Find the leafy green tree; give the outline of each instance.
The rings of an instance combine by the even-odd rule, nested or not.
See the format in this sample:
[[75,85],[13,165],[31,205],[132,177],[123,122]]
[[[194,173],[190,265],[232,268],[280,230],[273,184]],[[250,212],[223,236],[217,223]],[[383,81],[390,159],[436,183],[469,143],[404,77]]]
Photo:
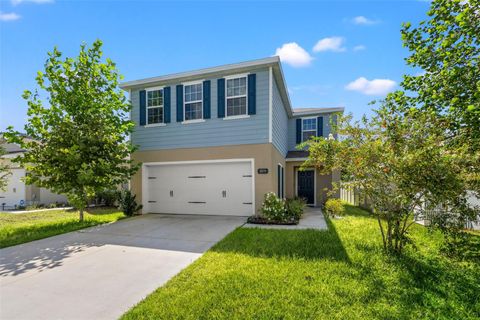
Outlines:
[[109,59],[102,61],[101,41],[97,39],[89,49],[83,43],[78,57],[62,59],[62,53],[56,48],[50,53],[45,65],[45,72],[38,72],[36,79],[39,88],[47,93],[48,107],[45,107],[38,92],[25,91],[23,97],[28,103],[28,123],[24,126],[25,133],[33,139],[27,141],[10,127],[6,136],[12,142],[19,143],[26,152],[14,160],[23,166],[29,173],[26,178],[26,183],[48,188],[55,192],[67,195],[69,201],[79,209],[81,221],[89,198],[94,196],[96,192],[111,188],[127,181],[138,168],[138,164],[134,164],[129,157],[134,148],[128,140],[128,135],[132,132],[134,125],[126,116],[131,107],[118,87],[120,76],[115,64]]
[[416,28],[409,23],[405,23],[401,31],[403,43],[412,53],[406,60],[409,65],[423,69],[423,73],[414,76],[406,75],[402,84],[404,90],[414,92],[413,103],[427,110],[435,112],[439,115],[447,115],[450,119],[451,129],[455,135],[464,136],[477,151],[480,147],[480,15],[480,0],[434,0],[428,13],[429,19],[420,23]]
[[9,167],[6,161],[2,159],[2,157],[5,153],[5,152],[4,148],[0,145],[0,191],[4,191],[7,185],[8,181],[8,177],[10,176],[11,172],[10,173]]
[[469,183],[469,188],[477,192],[480,197],[480,39],[480,0],[433,0],[428,14],[429,18],[416,26],[405,23],[401,31],[403,43],[412,52],[405,62],[411,66],[420,68],[424,71],[417,75],[405,75],[404,80],[401,84],[405,92],[411,92],[409,104],[413,107],[422,109],[448,119],[449,126],[445,144],[451,151],[463,156],[458,152],[464,152],[464,158],[470,160],[464,165],[470,168],[469,173],[465,177]]
[[441,203],[448,204],[450,200],[466,199],[466,188],[463,176],[464,172],[463,161],[454,154],[445,151],[443,146],[449,123],[432,114],[409,108],[406,102],[407,98],[401,91],[389,95],[371,119],[364,118],[360,121],[352,121],[351,116],[343,117],[339,116],[339,124],[335,129],[342,138],[341,140],[317,138],[307,142],[300,147],[309,147],[310,155],[303,167],[315,166],[321,174],[327,174],[334,170],[342,170],[343,185],[360,188],[362,193],[369,199],[373,213],[377,218],[385,251],[400,253],[409,241],[408,233],[410,226],[414,223],[413,216],[423,210],[430,209]]

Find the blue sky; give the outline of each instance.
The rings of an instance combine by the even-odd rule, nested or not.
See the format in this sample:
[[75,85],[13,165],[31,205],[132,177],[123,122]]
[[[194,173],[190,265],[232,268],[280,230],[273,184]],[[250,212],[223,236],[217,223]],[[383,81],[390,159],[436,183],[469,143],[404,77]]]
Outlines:
[[130,80],[255,59],[280,54],[293,107],[324,107],[343,106],[357,117],[372,112],[368,102],[382,97],[397,86],[405,72],[416,73],[405,65],[404,58],[408,53],[402,46],[399,32],[402,21],[415,23],[425,19],[429,3],[424,1],[384,1],[252,2],[225,2],[95,1],[0,0],[0,131],[10,124],[21,130],[27,118],[27,107],[21,96],[24,89],[34,89],[36,72],[42,70],[47,54],[56,45],[67,56],[75,56],[82,42],[90,43],[99,37],[104,43],[104,54],[115,62],[126,80]]

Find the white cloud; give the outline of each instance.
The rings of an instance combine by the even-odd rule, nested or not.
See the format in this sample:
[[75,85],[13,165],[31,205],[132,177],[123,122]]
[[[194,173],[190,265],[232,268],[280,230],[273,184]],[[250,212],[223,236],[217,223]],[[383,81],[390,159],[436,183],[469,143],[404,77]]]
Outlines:
[[366,18],[368,17],[362,16],[357,16],[352,19],[352,22],[357,25],[370,25],[378,23],[379,21]]
[[362,93],[366,95],[384,95],[391,91],[395,87],[396,83],[395,81],[388,79],[377,79],[369,80],[364,77],[360,77],[347,85],[345,89],[353,91],[357,91]]
[[358,45],[354,47],[353,50],[354,51],[361,51],[366,50],[366,46],[364,45]]
[[307,66],[312,62],[313,58],[309,53],[295,42],[287,43],[282,45],[282,47],[276,49],[275,55],[279,56],[282,62],[284,62],[294,67],[302,67]]
[[12,12],[13,13],[6,13],[0,12],[0,21],[13,21],[17,20],[21,18],[21,16],[17,14]]
[[320,40],[319,40],[313,48],[314,53],[315,52],[330,51],[337,52],[342,52],[346,50],[343,46],[345,39],[342,37],[328,37]]
[[40,4],[51,3],[55,1],[53,0],[11,0],[12,5],[18,5],[18,4],[30,2],[31,3]]

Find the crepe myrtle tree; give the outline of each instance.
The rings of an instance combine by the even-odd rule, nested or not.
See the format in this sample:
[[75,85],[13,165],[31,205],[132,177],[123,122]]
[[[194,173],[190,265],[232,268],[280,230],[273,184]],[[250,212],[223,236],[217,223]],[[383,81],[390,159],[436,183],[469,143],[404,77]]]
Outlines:
[[390,94],[382,103],[370,119],[364,118],[359,121],[353,121],[351,116],[338,115],[338,125],[332,125],[333,130],[340,135],[340,139],[314,138],[301,145],[302,148],[309,147],[309,159],[302,165],[306,167],[316,167],[321,174],[327,174],[334,170],[341,170],[343,185],[360,188],[370,201],[372,210],[377,219],[385,251],[399,253],[410,240],[408,233],[410,227],[414,222],[413,218],[414,212],[461,199],[466,199],[466,186],[463,178],[464,172],[463,161],[454,153],[450,153],[443,147],[449,124],[446,120],[437,118],[434,114],[423,112],[417,109],[406,107],[406,97],[401,91]]
[[11,126],[5,136],[9,141],[19,143],[27,152],[13,160],[19,163],[27,170],[26,183],[48,188],[57,193],[65,194],[73,205],[79,209],[81,222],[88,199],[98,192],[126,182],[138,169],[139,165],[132,162],[129,157],[134,148],[128,140],[128,136],[132,132],[134,125],[127,116],[131,106],[117,86],[121,77],[115,65],[110,59],[102,60],[102,41],[96,40],[90,48],[82,44],[77,58],[62,58],[62,54],[56,47],[48,55],[44,72],[38,72],[36,79],[39,89],[45,93],[48,106],[44,106],[43,101],[38,92],[25,91],[23,97],[28,103],[28,121],[24,129],[30,140],[23,139]]

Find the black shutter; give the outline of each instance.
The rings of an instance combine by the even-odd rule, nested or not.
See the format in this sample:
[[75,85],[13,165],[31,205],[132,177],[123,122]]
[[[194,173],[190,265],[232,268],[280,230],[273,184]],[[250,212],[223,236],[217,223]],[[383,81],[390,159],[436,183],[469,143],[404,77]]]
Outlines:
[[224,118],[225,116],[225,79],[222,78],[217,80],[217,93],[218,98],[217,105],[217,110],[218,118]]
[[176,88],[176,105],[177,103],[176,110],[177,115],[176,118],[177,122],[182,122],[183,120],[183,85],[177,85]]
[[203,118],[206,119],[210,119],[211,115],[211,99],[210,84],[210,80],[207,80],[203,82]]
[[248,115],[252,115],[256,114],[256,74],[249,74],[248,77]]
[[280,199],[282,197],[281,194],[281,166],[279,165],[277,165],[277,195]]
[[284,191],[284,167],[281,167],[281,198],[285,198]]
[[296,143],[298,144],[302,142],[302,119],[296,119]]
[[146,124],[146,92],[145,90],[141,90],[140,92],[139,90],[139,95],[140,113],[140,117],[139,122],[141,126],[147,125]]
[[317,137],[322,137],[323,135],[323,117],[317,117]]
[[166,87],[163,89],[164,117],[164,123],[170,123],[171,121],[171,89],[170,87]]

